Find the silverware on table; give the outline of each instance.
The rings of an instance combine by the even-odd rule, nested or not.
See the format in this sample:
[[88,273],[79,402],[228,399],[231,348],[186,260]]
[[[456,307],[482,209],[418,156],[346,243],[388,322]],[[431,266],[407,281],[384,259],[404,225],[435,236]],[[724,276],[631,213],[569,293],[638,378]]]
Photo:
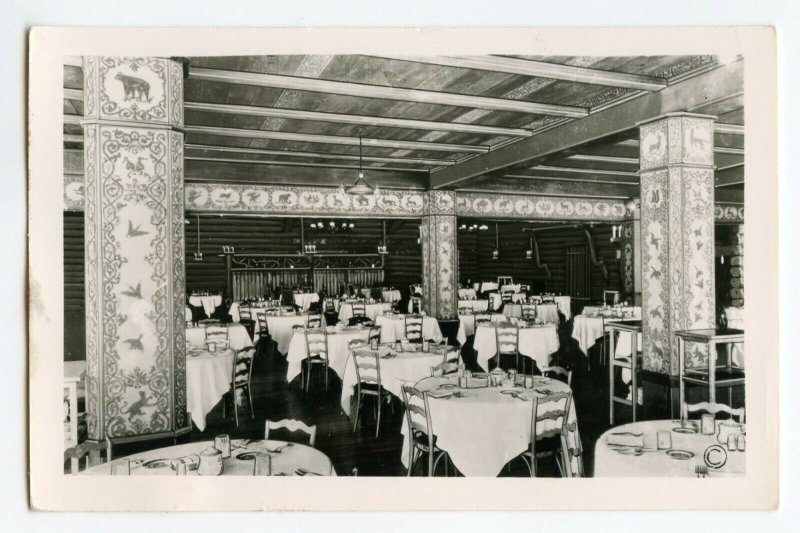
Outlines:
[[323,475],[312,471],[310,471],[304,468],[299,468],[295,470],[295,474],[299,476],[313,475],[314,476],[321,476]]

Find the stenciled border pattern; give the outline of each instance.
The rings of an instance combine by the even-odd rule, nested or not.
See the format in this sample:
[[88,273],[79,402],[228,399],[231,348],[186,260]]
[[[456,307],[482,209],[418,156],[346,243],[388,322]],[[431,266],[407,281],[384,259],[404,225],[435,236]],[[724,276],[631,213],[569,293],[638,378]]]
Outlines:
[[[435,200],[425,201],[425,191],[411,190],[383,190],[376,197],[342,195],[340,189],[307,187],[205,184],[190,183],[185,185],[185,209],[192,211],[208,211],[230,213],[300,214],[327,215],[371,215],[389,217],[421,216],[425,214],[454,214],[448,200],[455,201],[455,215],[460,216],[490,217],[533,220],[604,220],[615,222],[626,220],[631,216],[623,201],[525,195],[508,195],[489,193],[462,193],[446,191],[429,191],[438,193]],[[85,195],[82,176],[66,174],[64,178],[64,211],[80,211],[84,209]],[[744,222],[744,204],[720,203],[715,205],[715,221],[720,222]]]

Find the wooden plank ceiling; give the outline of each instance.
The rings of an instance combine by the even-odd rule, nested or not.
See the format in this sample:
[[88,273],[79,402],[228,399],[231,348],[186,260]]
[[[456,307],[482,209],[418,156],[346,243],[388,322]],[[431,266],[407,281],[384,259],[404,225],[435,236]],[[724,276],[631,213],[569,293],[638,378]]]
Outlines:
[[[402,188],[426,188],[628,198],[638,196],[638,152],[636,122],[649,114],[678,110],[719,115],[716,149],[718,195],[734,200],[743,192],[743,104],[740,62],[722,66],[712,56],[583,57],[568,56],[388,57],[348,55],[336,56],[189,57],[189,76],[185,83],[186,181],[340,186],[352,184],[358,172],[358,136],[363,137],[365,177],[373,185]],[[79,122],[83,110],[80,59],[67,60],[64,73],[65,155],[67,171],[81,172],[82,134]]]

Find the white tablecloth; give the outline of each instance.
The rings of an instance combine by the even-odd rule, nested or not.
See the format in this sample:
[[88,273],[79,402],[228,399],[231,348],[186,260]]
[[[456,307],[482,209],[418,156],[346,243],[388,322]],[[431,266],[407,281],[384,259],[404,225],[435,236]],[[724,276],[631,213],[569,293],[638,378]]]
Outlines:
[[[671,429],[680,426],[680,422],[669,420],[656,420],[632,423],[612,428],[598,438],[595,445],[594,477],[696,477],[695,465],[704,464],[703,455],[706,449],[713,444],[720,444],[715,435],[689,434],[676,433]],[[657,431],[669,432],[673,450],[684,450],[693,453],[694,457],[688,460],[674,460],[664,451],[647,451],[638,456],[620,453],[607,445],[607,439],[611,433],[629,432],[643,434],[645,450],[657,450]],[[727,451],[726,443],[721,443],[727,454],[727,461],[720,469],[709,469],[709,478],[744,476],[746,471],[746,451]],[[697,428],[698,420],[690,422]]]
[[[229,347],[234,350],[238,351],[247,348],[253,348],[253,343],[245,327],[240,324],[227,324]],[[200,347],[205,346],[206,336],[206,328],[202,326],[186,328],[186,339],[190,346]]]
[[458,288],[458,297],[461,299],[476,299],[476,293],[475,289],[471,288]]
[[289,343],[292,339],[293,331],[293,326],[298,325],[306,326],[308,321],[308,315],[293,315],[289,316],[267,316],[266,318],[269,334],[273,341],[277,342],[277,348],[280,353],[285,354],[289,348]]
[[[457,334],[457,339],[462,345],[466,342],[467,337],[475,334],[476,320],[476,315],[459,315],[459,328]],[[502,322],[508,318],[501,314],[494,313],[489,315],[490,321],[493,322]]]
[[[365,307],[366,315],[369,319],[374,321],[377,316],[391,310],[391,303],[374,303],[372,304],[366,304]],[[347,321],[353,317],[352,304],[348,303],[344,303],[340,305],[338,317],[340,321]]]
[[544,303],[536,305],[536,317],[542,319],[545,323],[552,324],[559,324],[559,313],[558,315],[559,308],[556,303]]
[[401,299],[401,295],[400,291],[396,289],[390,290],[382,290],[382,294],[384,302],[390,303],[402,300]]
[[484,299],[478,300],[459,300],[458,305],[459,309],[465,307],[469,307],[475,312],[486,312],[488,309],[489,301]]
[[[557,333],[555,325],[546,325],[542,326],[526,327],[519,329],[519,353],[534,360],[540,369],[549,366],[549,356],[558,350],[559,346]],[[477,361],[484,370],[488,370],[488,361],[497,354],[496,337],[496,330],[494,326],[481,325],[477,328],[473,345],[477,355]]]
[[[350,340],[361,339],[367,341],[369,334],[369,328],[346,328],[342,330],[337,330],[332,327],[329,331],[327,339],[329,368],[342,377],[349,352],[348,347]],[[287,382],[291,382],[294,378],[300,374],[302,361],[306,359],[307,353],[305,333],[301,331],[294,334],[288,347],[287,358],[288,365],[287,370]]]
[[[223,476],[235,475],[244,476],[253,476],[254,461],[237,459],[237,455],[245,451],[265,452],[280,450],[280,453],[270,453],[272,473],[278,475],[296,476],[296,469],[302,468],[323,476],[337,476],[329,458],[322,452],[312,447],[302,444],[276,440],[246,440],[232,439],[232,456],[223,460]],[[150,450],[125,457],[131,462],[131,475],[148,475],[175,476],[175,471],[169,466],[158,468],[145,468],[139,465],[144,462],[157,459],[172,459],[176,460],[190,456],[196,456],[206,449],[214,446],[214,441],[202,441]],[[104,463],[86,470],[81,475],[111,475],[111,463]],[[187,469],[187,476],[199,475],[196,469]]]
[[[492,303],[494,309],[498,309],[502,302],[502,297],[500,293],[492,293],[488,295]],[[512,303],[518,303],[526,301],[526,295],[523,293],[516,293],[511,295]]]
[[217,306],[219,306],[222,302],[222,295],[209,295],[207,296],[190,296],[189,299],[190,304],[196,307],[202,306],[207,316],[211,316]]
[[565,320],[569,320],[571,317],[571,296],[555,296],[554,299],[559,311],[565,316]]
[[[727,318],[728,328],[745,330],[744,321],[744,309],[737,307],[729,307],[724,310]],[[744,345],[741,343],[737,343],[732,346],[731,355],[732,362],[735,367],[745,368],[744,351]]]
[[492,290],[497,290],[498,288],[498,283],[496,282],[482,282],[480,285],[480,292],[484,292]]
[[505,290],[510,290],[514,292],[515,293],[519,293],[521,289],[521,285],[519,284],[508,284],[501,287],[500,288],[501,293]]
[[233,302],[228,312],[228,313],[231,317],[233,322],[235,323],[239,323],[240,321],[239,305],[237,302]]
[[[392,343],[405,338],[405,315],[380,315],[375,318],[375,326],[381,326],[381,343]],[[423,338],[429,340],[439,343],[443,338],[438,322],[435,318],[426,316],[423,319],[422,330]]]
[[[423,378],[430,376],[431,368],[443,362],[445,355],[441,353],[419,352],[403,352],[394,357],[380,359],[381,384],[383,388],[402,400],[402,382],[413,384]],[[342,386],[341,405],[346,415],[351,415],[351,398],[355,394],[356,378],[356,372],[353,358],[349,356],[346,365],[342,379]]]
[[230,389],[233,369],[234,352],[230,349],[224,351],[211,353],[205,350],[199,349],[188,352],[186,360],[186,389],[187,409],[190,413],[193,421],[200,431],[204,431],[206,424],[206,416]]
[[584,306],[582,313],[584,315],[593,315],[604,316],[607,318],[619,318],[620,314],[623,318],[641,319],[641,306],[632,306],[613,308],[605,308],[601,306]]
[[302,311],[307,311],[312,303],[319,302],[319,295],[316,293],[294,293],[293,297],[295,305],[297,305]]
[[[496,477],[508,462],[529,448],[532,407],[532,401],[523,401],[501,393],[502,390],[513,388],[509,385],[495,388],[462,389],[463,398],[429,398],[430,415],[438,447],[447,452],[453,464],[465,476]],[[419,389],[434,390],[443,383],[456,383],[456,377],[441,378],[427,378],[416,384]],[[553,392],[569,391],[568,385],[556,380],[537,380],[539,390],[546,388]],[[407,468],[409,443],[407,422],[402,425],[403,442],[402,461]],[[555,427],[561,421],[545,420],[536,428],[541,432]],[[540,397],[544,394],[535,390],[517,389],[520,394],[530,398],[535,394]],[[574,401],[568,419],[575,420]],[[563,408],[564,399],[556,404]]]
[[573,325],[572,337],[577,340],[581,351],[584,355],[588,355],[588,350],[595,344],[596,340],[602,337],[604,333],[605,318],[601,317],[595,317],[584,315],[575,315]]

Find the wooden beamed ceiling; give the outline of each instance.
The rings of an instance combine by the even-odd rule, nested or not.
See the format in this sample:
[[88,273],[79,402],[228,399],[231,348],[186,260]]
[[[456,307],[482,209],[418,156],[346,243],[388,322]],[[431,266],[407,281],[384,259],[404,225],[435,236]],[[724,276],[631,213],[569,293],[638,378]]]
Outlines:
[[[684,111],[717,115],[715,142],[718,186],[727,198],[741,191],[744,180],[742,60],[720,66],[713,56],[588,57],[578,56],[343,56],[258,56],[189,58],[189,75],[185,82],[186,180],[197,181],[340,186],[354,182],[359,164],[359,136],[363,143],[363,164],[368,182],[385,187],[437,188],[595,197],[638,197],[638,147],[635,123],[669,112]],[[67,59],[64,72],[64,145],[67,150],[81,149],[82,75],[80,58]],[[76,172],[76,154],[64,153]]]

